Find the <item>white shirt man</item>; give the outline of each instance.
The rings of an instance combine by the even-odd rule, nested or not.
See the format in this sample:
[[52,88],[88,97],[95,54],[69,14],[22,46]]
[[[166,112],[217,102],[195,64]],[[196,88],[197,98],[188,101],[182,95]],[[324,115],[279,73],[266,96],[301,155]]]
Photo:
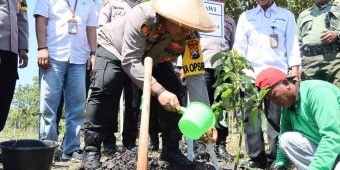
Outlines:
[[[274,67],[279,69],[286,73],[291,69],[291,74],[296,76],[299,80],[299,68],[301,61],[298,40],[296,24],[294,16],[290,11],[276,6],[274,0],[257,0],[258,5],[256,8],[243,12],[240,17],[237,26],[235,37],[235,42],[233,47],[242,55],[251,62],[254,72],[250,70],[246,70],[246,74],[255,78],[263,69],[270,67]],[[264,100],[264,106],[263,110],[266,115],[268,122],[267,130],[270,148],[269,154],[266,154],[264,148],[263,135],[260,127],[254,128],[249,123],[250,108],[246,108],[244,121],[245,125],[246,143],[249,146],[247,150],[250,160],[242,165],[240,167],[249,168],[265,168],[271,165],[276,156],[276,149],[277,139],[279,132],[280,108],[276,105],[268,100]],[[246,91],[246,95],[252,95],[247,92]]]

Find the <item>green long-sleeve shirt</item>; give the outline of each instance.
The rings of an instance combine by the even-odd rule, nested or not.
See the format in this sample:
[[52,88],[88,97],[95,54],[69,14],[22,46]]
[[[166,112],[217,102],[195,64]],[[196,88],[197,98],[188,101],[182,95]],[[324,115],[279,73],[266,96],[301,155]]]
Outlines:
[[[333,85],[327,82],[318,80],[308,80],[300,83],[300,88],[297,84],[298,89],[295,109],[282,109],[280,124],[280,134],[289,131],[294,131],[302,134],[312,142],[318,145],[314,158],[309,166],[309,170],[330,170],[333,166],[336,159],[340,152],[340,89]],[[287,166],[288,160],[281,151],[279,147],[278,148],[276,162],[276,166],[281,165]]]

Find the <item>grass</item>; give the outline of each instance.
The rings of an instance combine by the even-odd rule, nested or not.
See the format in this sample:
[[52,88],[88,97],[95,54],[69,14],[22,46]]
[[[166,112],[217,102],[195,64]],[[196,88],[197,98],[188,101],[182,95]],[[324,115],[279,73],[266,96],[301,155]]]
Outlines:
[[14,129],[7,128],[3,128],[5,129],[1,132],[0,133],[0,141],[8,140],[23,139],[38,139],[38,131],[33,129],[24,130],[18,129],[12,128]]

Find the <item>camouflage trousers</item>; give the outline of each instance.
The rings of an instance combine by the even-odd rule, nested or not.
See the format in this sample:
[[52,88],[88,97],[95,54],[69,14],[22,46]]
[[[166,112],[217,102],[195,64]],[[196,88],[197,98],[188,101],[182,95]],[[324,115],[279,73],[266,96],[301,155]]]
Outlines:
[[329,54],[313,56],[302,56],[302,80],[315,79],[317,79],[327,81],[335,85],[340,88],[340,53],[331,53]]

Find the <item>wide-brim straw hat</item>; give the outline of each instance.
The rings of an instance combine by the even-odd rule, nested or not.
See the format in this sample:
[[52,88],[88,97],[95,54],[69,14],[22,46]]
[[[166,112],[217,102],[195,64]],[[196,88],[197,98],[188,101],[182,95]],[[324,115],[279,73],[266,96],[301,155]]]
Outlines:
[[182,26],[195,30],[202,32],[211,32],[215,30],[216,26],[214,22],[211,18],[204,4],[203,0],[152,0],[152,5],[154,9],[158,14],[167,19]]

